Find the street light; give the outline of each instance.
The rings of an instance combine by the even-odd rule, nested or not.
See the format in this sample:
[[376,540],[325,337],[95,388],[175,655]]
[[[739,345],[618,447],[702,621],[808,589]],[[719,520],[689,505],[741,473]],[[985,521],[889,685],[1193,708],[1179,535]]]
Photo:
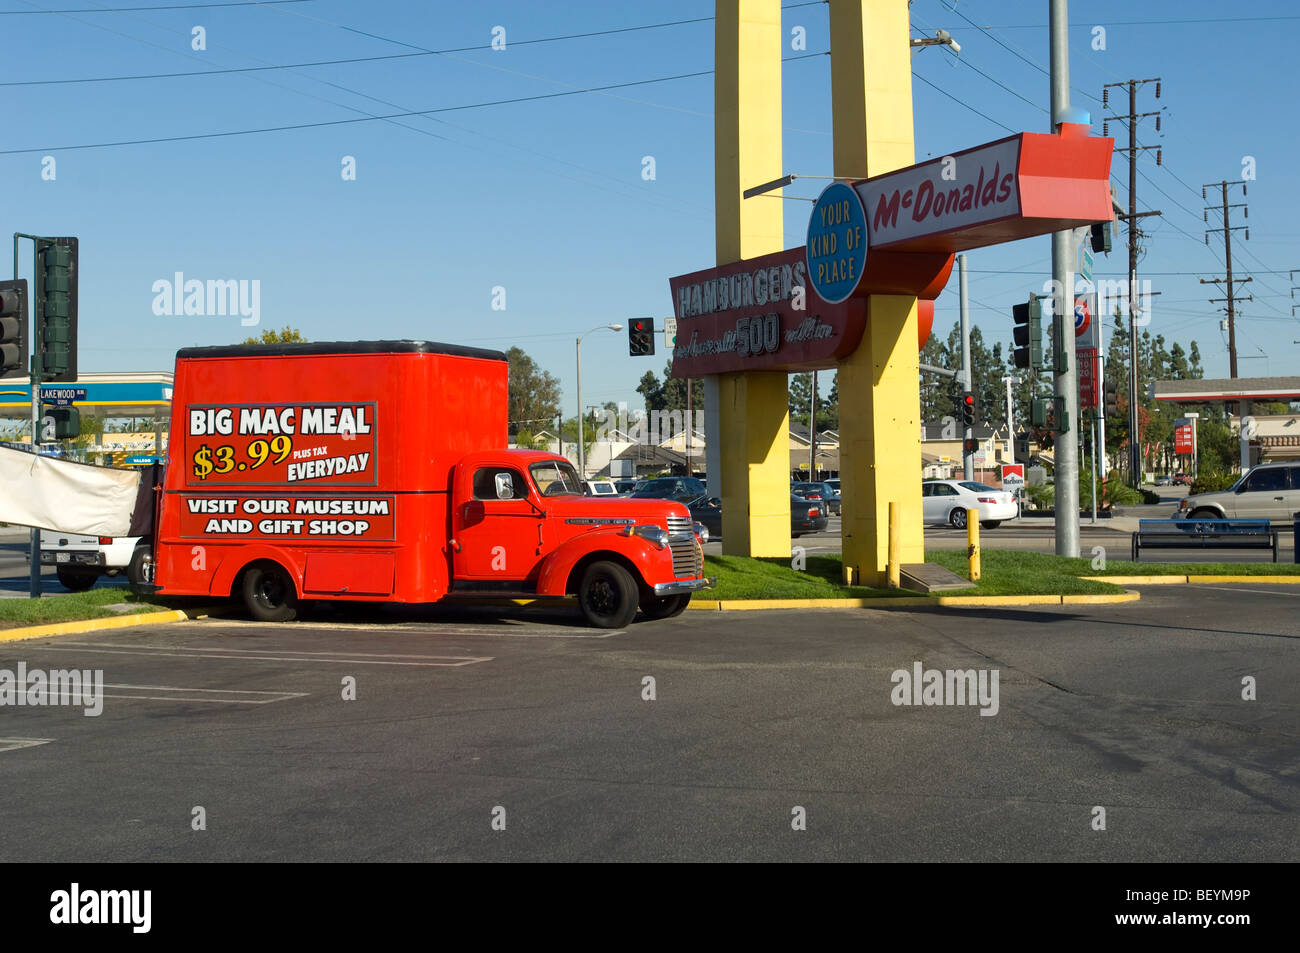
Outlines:
[[579,453],[579,472],[580,480],[585,481],[585,452],[583,408],[581,392],[581,344],[583,339],[590,334],[600,330],[610,330],[616,332],[623,330],[623,324],[609,324],[593,328],[576,339],[577,376],[576,389],[578,411],[576,420],[578,431]]

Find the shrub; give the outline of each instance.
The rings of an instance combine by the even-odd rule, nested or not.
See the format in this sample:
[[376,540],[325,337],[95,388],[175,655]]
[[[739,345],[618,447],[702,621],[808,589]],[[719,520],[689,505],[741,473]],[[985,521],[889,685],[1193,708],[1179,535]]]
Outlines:
[[1190,492],[1195,494],[1220,491],[1229,489],[1238,479],[1238,475],[1217,470],[1210,470],[1200,472],[1191,485]]

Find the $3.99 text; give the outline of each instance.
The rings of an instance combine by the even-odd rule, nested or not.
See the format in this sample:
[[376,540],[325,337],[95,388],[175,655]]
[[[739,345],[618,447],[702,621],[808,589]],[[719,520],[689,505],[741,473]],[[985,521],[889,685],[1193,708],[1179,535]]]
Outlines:
[[256,469],[268,462],[279,464],[289,457],[293,448],[292,438],[284,434],[273,437],[269,442],[263,439],[255,439],[247,446],[248,462],[237,461],[234,448],[228,444],[213,448],[203,445],[195,453],[193,459],[193,472],[198,479],[205,480],[212,474],[226,474],[235,470]]

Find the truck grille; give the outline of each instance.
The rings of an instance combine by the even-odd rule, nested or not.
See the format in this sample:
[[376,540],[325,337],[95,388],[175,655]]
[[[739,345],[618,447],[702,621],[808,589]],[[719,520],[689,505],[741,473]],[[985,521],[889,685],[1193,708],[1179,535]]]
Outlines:
[[702,553],[694,534],[693,521],[689,518],[669,516],[667,520],[667,528],[670,535],[669,544],[672,554],[674,578],[698,578],[703,574]]

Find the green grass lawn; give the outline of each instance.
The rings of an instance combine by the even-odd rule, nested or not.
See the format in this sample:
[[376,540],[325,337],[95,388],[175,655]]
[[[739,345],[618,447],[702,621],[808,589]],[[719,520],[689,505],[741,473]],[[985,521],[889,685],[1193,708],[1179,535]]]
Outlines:
[[[141,600],[126,588],[114,587],[92,589],[85,592],[47,596],[39,599],[21,598],[0,598],[0,629],[30,626],[161,610],[167,607]],[[132,609],[122,612],[103,609],[106,604],[131,603]]]
[[[1127,561],[1109,561],[1104,570],[1093,569],[1091,558],[1067,558],[1048,554],[1001,550],[982,550],[982,575],[978,584],[965,589],[946,591],[942,595],[1096,594],[1122,592],[1118,585],[1082,578],[1088,576],[1167,575],[1300,575],[1300,565],[1289,563],[1135,563]],[[790,559],[706,556],[706,573],[719,576],[717,588],[699,596],[703,599],[736,600],[773,599],[886,598],[918,594],[908,591],[841,586],[841,559],[837,556],[808,556],[803,571],[792,569]],[[934,550],[926,552],[926,559],[966,578],[969,571],[965,550]]]

